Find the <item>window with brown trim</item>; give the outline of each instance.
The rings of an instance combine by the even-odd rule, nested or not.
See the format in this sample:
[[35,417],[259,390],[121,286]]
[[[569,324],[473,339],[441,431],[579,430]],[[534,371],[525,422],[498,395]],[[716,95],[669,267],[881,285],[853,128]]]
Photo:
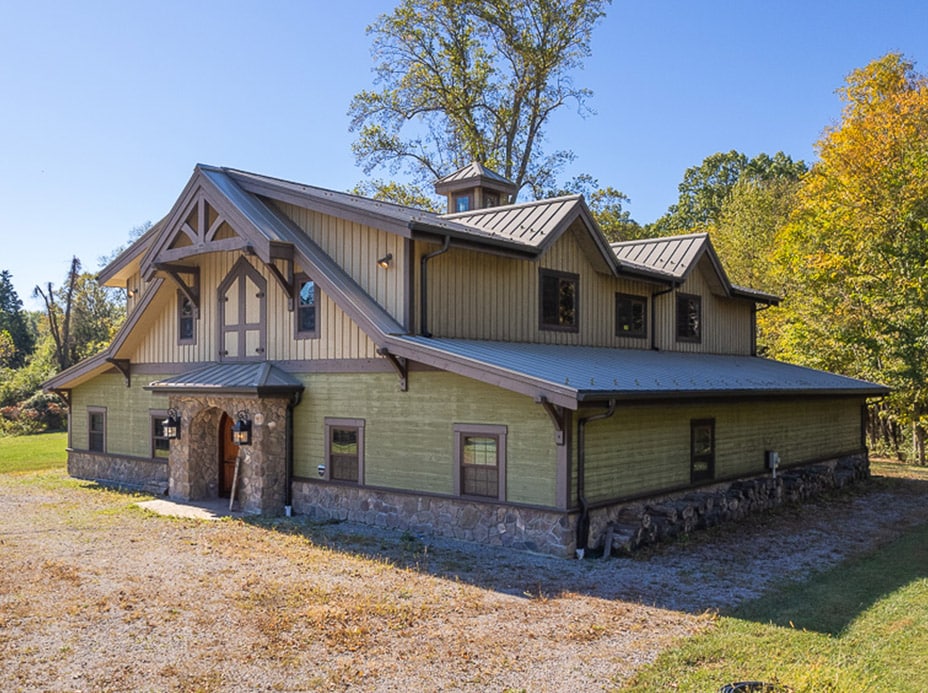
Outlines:
[[701,342],[701,297],[697,295],[683,294],[678,294],[676,301],[676,341]]
[[314,281],[303,275],[298,275],[295,283],[296,293],[294,297],[295,334],[297,338],[314,338],[318,336],[317,327],[317,290]]
[[170,451],[170,441],[164,436],[164,422],[169,414],[166,410],[150,410],[150,421],[151,441],[150,454],[152,458],[159,459],[168,459]]
[[547,330],[559,330],[576,332],[579,328],[578,323],[579,310],[578,306],[579,290],[579,275],[540,268],[539,273],[540,313],[539,317],[540,329]]
[[88,450],[102,452],[106,450],[106,408],[102,407],[88,407]]
[[324,477],[330,480],[363,484],[364,448],[364,420],[358,419],[347,419],[325,418],[326,449],[326,468]]
[[182,292],[178,290],[177,294],[178,314],[178,344],[196,344],[196,309],[192,301]]
[[502,500],[506,498],[505,480],[506,476],[506,449],[507,427],[497,425],[459,424],[454,426],[455,442],[455,495]]
[[648,301],[647,297],[620,293],[615,294],[615,336],[636,337],[647,337],[647,317]]
[[472,207],[472,198],[470,194],[459,195],[454,195],[453,200],[454,207],[453,212],[457,213],[470,211]]
[[701,419],[699,420],[691,420],[691,482],[710,480],[714,477],[715,449],[715,419]]

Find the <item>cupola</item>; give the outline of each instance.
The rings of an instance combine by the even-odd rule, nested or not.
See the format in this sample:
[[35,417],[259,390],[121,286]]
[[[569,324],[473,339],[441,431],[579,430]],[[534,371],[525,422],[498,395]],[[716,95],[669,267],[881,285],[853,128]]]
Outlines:
[[435,184],[435,193],[447,196],[447,213],[452,214],[508,204],[510,196],[515,194],[517,190],[516,185],[501,175],[476,162],[472,163],[438,180]]

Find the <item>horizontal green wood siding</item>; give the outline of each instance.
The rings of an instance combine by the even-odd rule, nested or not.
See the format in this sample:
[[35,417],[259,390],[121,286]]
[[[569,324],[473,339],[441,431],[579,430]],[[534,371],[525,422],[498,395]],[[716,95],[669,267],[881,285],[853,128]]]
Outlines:
[[792,401],[748,402],[689,405],[620,405],[612,418],[586,425],[586,485],[588,500],[595,502],[681,487],[690,483],[690,421],[696,419],[715,419],[716,452],[715,478],[723,478],[764,473],[764,452],[770,450],[779,452],[782,466],[820,459],[860,448],[861,401],[853,399],[809,399]]
[[318,478],[317,466],[324,463],[324,417],[364,419],[365,483],[372,486],[446,494],[453,494],[454,424],[495,424],[507,426],[507,501],[551,507],[555,504],[556,456],[552,424],[542,408],[529,398],[452,374],[436,371],[410,373],[409,392],[399,392],[397,376],[390,374],[309,374],[301,376],[306,388],[302,402],[294,412],[294,474],[301,477]]
[[133,379],[131,387],[127,389],[123,375],[108,372],[72,389],[71,424],[71,446],[76,449],[88,449],[88,417],[87,412],[89,407],[101,407],[106,409],[106,452],[149,458],[151,441],[150,422],[150,409],[167,409],[169,398],[142,389],[146,384],[165,376],[149,375]]

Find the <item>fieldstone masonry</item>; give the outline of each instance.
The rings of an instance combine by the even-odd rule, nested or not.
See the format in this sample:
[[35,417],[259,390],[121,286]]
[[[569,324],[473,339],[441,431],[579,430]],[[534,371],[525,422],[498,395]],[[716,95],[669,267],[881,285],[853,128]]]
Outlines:
[[668,495],[596,510],[591,513],[591,544],[606,553],[627,554],[649,545],[674,539],[680,535],[765,512],[780,505],[797,502],[870,478],[869,461],[866,451],[812,465],[788,469],[777,474],[776,479],[771,474],[716,485],[695,491]]
[[558,555],[565,555],[573,549],[573,524],[564,513],[475,502],[452,498],[375,490],[362,487],[307,481],[295,481],[293,491],[294,510],[316,521],[341,520],[409,531],[417,534],[443,536],[490,545],[510,547],[519,550]]
[[67,470],[70,477],[93,480],[109,485],[144,491],[156,495],[164,495],[168,485],[168,461],[87,451],[68,450]]

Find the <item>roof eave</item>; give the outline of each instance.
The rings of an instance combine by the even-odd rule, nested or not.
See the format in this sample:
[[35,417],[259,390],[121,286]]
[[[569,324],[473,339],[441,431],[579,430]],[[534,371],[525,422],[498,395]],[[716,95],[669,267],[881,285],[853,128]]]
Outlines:
[[640,401],[708,399],[789,397],[802,396],[873,398],[885,397],[891,391],[883,386],[856,390],[841,388],[827,388],[799,389],[791,388],[769,389],[751,389],[670,391],[666,390],[652,391],[634,391],[579,390],[576,399],[580,402],[594,402],[611,400],[624,401]]

